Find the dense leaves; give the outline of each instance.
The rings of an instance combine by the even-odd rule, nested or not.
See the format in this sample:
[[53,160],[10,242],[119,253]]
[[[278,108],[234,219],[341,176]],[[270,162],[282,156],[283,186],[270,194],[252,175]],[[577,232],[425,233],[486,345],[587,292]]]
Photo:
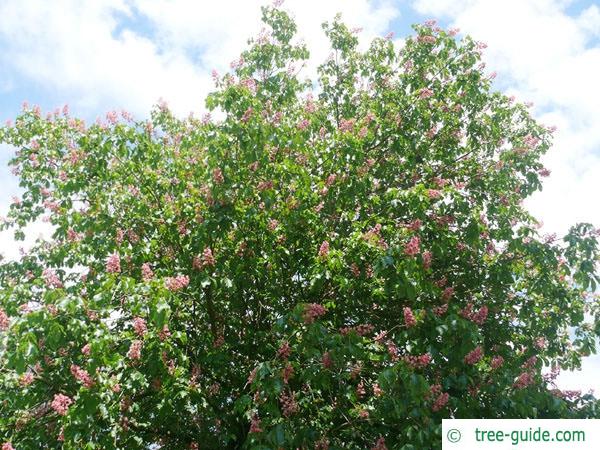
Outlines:
[[338,20],[323,26],[333,48],[330,58],[319,67],[316,84],[298,77],[309,51],[294,40],[295,24],[282,9],[264,8],[265,28],[225,76],[214,74],[217,90],[206,99],[218,119],[176,118],[163,103],[154,110],[149,121],[135,121],[125,112],[109,112],[105,120],[89,126],[62,110],[43,118],[38,108],[25,108],[14,124],[0,129],[0,141],[18,148],[12,164],[24,190],[2,226],[23,239],[28,223],[46,221],[54,236],[0,268],[0,441],[17,449],[167,448],[421,449],[439,447],[441,418],[598,417],[598,403],[592,396],[556,390],[553,381],[559,368],[578,368],[582,357],[595,352],[599,313],[593,292],[597,286],[598,232],[588,224],[576,225],[564,239],[540,235],[538,222],[523,208],[523,200],[541,188],[541,177],[548,175],[539,158],[550,148],[551,130],[535,122],[524,105],[493,90],[479,58],[484,45],[428,23],[415,26],[415,34],[398,49],[390,39],[375,39],[365,51],[359,51],[357,35]]

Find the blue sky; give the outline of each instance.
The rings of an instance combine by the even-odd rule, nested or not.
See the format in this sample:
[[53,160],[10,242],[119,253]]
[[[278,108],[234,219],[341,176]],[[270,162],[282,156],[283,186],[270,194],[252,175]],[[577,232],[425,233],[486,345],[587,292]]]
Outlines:
[[[24,99],[48,112],[68,103],[73,114],[91,121],[112,109],[125,109],[142,118],[160,97],[164,98],[179,115],[202,112],[204,95],[211,89],[210,73],[213,68],[223,73],[245,44],[246,39],[260,30],[259,6],[265,2],[254,0],[222,0],[217,2],[185,0],[0,0],[0,121],[15,117]],[[558,127],[554,147],[544,161],[552,173],[543,190],[527,203],[534,215],[543,221],[545,231],[561,233],[578,220],[600,224],[600,212],[595,194],[600,192],[600,69],[600,2],[595,0],[288,0],[284,4],[297,19],[300,33],[312,51],[313,59],[307,72],[328,55],[320,24],[340,11],[349,25],[362,27],[364,40],[393,31],[400,46],[412,23],[435,17],[444,28],[452,26],[488,44],[486,60],[489,71],[497,71],[496,87],[522,100],[534,102],[533,112],[541,122]],[[600,358],[590,358],[582,373],[563,375],[561,385],[570,388],[594,388],[600,393]],[[5,165],[13,150],[0,146],[0,215],[5,214],[11,196],[18,193],[17,184]],[[18,249],[7,234],[0,236],[0,253],[15,257]]]

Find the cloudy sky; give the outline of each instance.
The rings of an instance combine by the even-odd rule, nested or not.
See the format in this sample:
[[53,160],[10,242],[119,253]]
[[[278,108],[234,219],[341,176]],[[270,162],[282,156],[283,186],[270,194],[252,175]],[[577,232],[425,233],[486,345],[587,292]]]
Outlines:
[[[24,101],[39,105],[47,112],[68,103],[73,114],[91,121],[113,109],[126,109],[139,118],[146,116],[151,106],[162,96],[178,115],[203,112],[204,96],[211,88],[211,71],[225,72],[249,38],[260,30],[260,7],[265,0],[0,0],[0,120],[14,118]],[[558,126],[554,147],[546,158],[546,166],[553,171],[542,192],[530,200],[529,206],[548,232],[564,233],[570,224],[583,220],[600,226],[600,208],[595,194],[600,193],[600,16],[600,0],[287,0],[284,6],[293,13],[299,27],[299,33],[311,50],[312,60],[317,62],[328,56],[320,24],[340,11],[350,27],[362,27],[364,40],[393,32],[399,40],[411,32],[410,24],[434,18],[443,26],[459,27],[462,32],[488,44],[486,56],[487,68],[498,73],[497,88],[521,100],[534,102],[533,112],[543,124]],[[600,357],[587,359],[582,372],[561,375],[560,383],[563,388],[600,391]],[[5,214],[12,195],[18,195],[18,185],[6,166],[12,150],[0,145],[0,216]],[[9,257],[17,255],[18,248],[5,233],[0,236],[0,253]]]

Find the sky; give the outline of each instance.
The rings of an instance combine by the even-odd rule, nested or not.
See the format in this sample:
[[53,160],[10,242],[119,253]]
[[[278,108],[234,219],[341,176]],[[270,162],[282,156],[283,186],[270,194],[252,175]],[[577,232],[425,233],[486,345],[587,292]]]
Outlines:
[[[247,39],[260,31],[260,7],[266,1],[248,0],[0,0],[0,123],[17,115],[24,101],[40,105],[43,111],[51,111],[68,103],[72,115],[92,121],[112,110],[125,109],[138,118],[146,118],[152,105],[162,97],[177,115],[200,114],[204,111],[204,97],[212,88],[211,71],[224,73],[243,48]],[[442,27],[455,27],[488,45],[484,58],[490,72],[497,71],[496,88],[524,102],[533,102],[532,112],[541,123],[558,126],[553,147],[543,160],[552,173],[545,181],[544,189],[526,203],[532,213],[543,222],[545,232],[565,233],[575,222],[590,222],[600,227],[600,208],[595,194],[600,192],[600,5],[600,0],[289,0],[282,5],[296,18],[299,34],[312,52],[308,72],[329,55],[320,24],[340,12],[347,25],[363,28],[361,37],[364,41],[393,32],[399,42],[411,32],[411,24],[435,18]],[[561,388],[600,391],[600,356],[586,359],[581,372],[562,374],[558,382]],[[6,165],[13,150],[0,144],[0,216],[5,215],[12,196],[19,194],[17,181]],[[19,248],[6,233],[0,233],[0,253],[7,257],[16,257]],[[33,227],[34,236],[44,231],[43,227]]]

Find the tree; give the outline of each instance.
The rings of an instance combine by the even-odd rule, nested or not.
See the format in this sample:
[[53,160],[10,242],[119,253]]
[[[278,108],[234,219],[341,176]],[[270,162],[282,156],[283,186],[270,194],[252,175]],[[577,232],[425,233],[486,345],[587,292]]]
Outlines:
[[263,8],[264,31],[232,66],[232,73],[215,77],[217,90],[206,98],[207,108],[219,111],[220,120],[175,117],[164,103],[153,110],[149,121],[136,121],[123,111],[89,127],[65,111],[42,118],[38,108],[25,108],[13,125],[0,129],[0,141],[19,148],[12,162],[25,193],[13,203],[3,228],[14,227],[16,238],[24,238],[24,226],[43,217],[54,227],[52,240],[40,241],[17,261],[5,261],[0,268],[0,441],[17,449],[166,448],[426,449],[439,446],[441,418],[598,417],[598,401],[591,396],[558,391],[552,382],[558,368],[578,368],[582,357],[595,351],[599,312],[591,292],[596,289],[597,233],[590,224],[575,225],[563,239],[540,235],[538,224],[521,202],[541,187],[541,177],[548,175],[539,159],[551,146],[551,130],[535,122],[526,107],[493,90],[480,62],[481,44],[425,22],[398,50],[390,39],[375,39],[365,51],[358,51],[358,37],[338,19],[324,26],[333,54],[318,70],[318,84],[300,80],[297,70],[308,57],[308,50],[293,39],[297,27],[283,9]]

